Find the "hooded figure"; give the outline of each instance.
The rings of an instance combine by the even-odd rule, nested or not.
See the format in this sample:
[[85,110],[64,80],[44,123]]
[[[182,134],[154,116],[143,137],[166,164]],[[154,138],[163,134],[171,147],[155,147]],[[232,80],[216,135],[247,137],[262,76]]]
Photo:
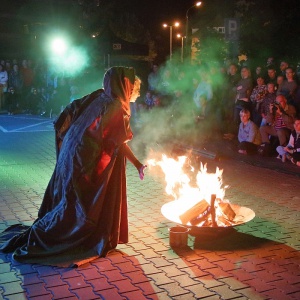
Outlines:
[[57,162],[52,176],[47,188],[38,214],[38,218],[29,228],[21,225],[15,225],[3,231],[1,239],[6,241],[1,247],[2,252],[13,252],[13,258],[21,262],[46,264],[64,266],[77,266],[100,256],[104,256],[119,243],[128,243],[127,199],[126,192],[126,157],[134,164],[138,171],[141,179],[143,179],[145,166],[136,159],[127,144],[132,138],[129,121],[130,117],[130,101],[134,102],[139,95],[140,80],[135,76],[133,68],[121,67],[113,67],[105,73],[103,84],[104,88],[96,91],[78,100],[73,101],[61,114],[55,122]]

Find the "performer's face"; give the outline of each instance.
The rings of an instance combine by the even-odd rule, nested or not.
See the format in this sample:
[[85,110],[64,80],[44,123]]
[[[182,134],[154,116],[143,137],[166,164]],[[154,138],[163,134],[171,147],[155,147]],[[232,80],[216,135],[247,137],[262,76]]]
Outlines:
[[133,91],[130,99],[130,102],[135,102],[136,100],[140,95],[140,87],[141,83],[140,80],[135,80]]

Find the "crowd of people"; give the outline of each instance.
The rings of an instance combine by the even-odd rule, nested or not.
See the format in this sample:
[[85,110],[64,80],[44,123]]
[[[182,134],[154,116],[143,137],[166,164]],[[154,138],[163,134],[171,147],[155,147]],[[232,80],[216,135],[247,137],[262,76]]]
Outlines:
[[[299,141],[297,122],[300,116],[300,75],[296,65],[289,64],[285,59],[277,62],[270,56],[264,64],[250,64],[246,61],[222,63],[209,62],[196,65],[168,62],[163,65],[153,64],[145,81],[146,89],[137,102],[131,105],[132,122],[138,122],[143,113],[153,112],[159,109],[166,111],[168,123],[175,130],[174,135],[181,135],[197,138],[197,130],[201,130],[201,136],[221,135],[224,139],[239,141],[238,152],[242,154],[250,154],[258,152],[263,155],[271,155],[278,150],[278,157],[284,162],[288,159],[300,166],[300,160],[296,154],[300,153]],[[59,114],[67,104],[84,95],[83,84],[78,84],[83,78],[66,76],[62,73],[49,68],[46,63],[40,61],[24,60],[19,62],[15,59],[10,61],[6,60],[0,60],[0,110],[6,110],[8,114],[27,113],[50,116]],[[295,155],[291,155],[289,151],[282,152],[288,145],[295,150]],[[185,116],[185,124],[181,126],[181,121]],[[291,135],[296,132],[295,138],[291,140]]]
[[277,152],[277,157],[283,161],[289,160],[300,167],[300,133],[299,129],[300,107],[300,75],[297,69],[284,60],[279,61],[277,65],[273,58],[268,58],[265,65],[257,65],[253,68],[244,61],[238,63],[218,64],[214,63],[202,64],[197,66],[171,65],[158,66],[154,64],[148,78],[148,88],[143,103],[139,106],[141,110],[151,110],[157,107],[170,107],[170,114],[175,115],[186,113],[190,115],[195,127],[202,128],[206,134],[216,136],[221,135],[225,139],[238,142],[238,152],[244,155],[256,153],[266,156],[271,156]]
[[27,113],[45,115],[50,116],[59,114],[65,106],[73,100],[78,98],[82,92],[78,83],[78,76],[67,76],[62,72],[49,67],[47,62],[40,60],[35,61],[28,59],[19,60],[15,59],[9,60],[2,59],[0,62],[0,111],[4,111],[10,114]]

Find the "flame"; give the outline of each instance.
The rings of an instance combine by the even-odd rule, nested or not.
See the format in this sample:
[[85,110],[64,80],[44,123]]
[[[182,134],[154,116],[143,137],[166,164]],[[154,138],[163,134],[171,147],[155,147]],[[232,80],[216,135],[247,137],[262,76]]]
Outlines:
[[[166,185],[165,192],[174,198],[174,203],[168,206],[168,215],[172,214],[171,219],[176,220],[176,222],[181,223],[178,216],[192,207],[199,202],[204,199],[210,204],[211,195],[215,193],[218,202],[224,201],[225,195],[225,190],[228,186],[223,186],[222,175],[224,170],[220,170],[217,166],[215,173],[208,173],[206,164],[200,164],[200,168],[198,171],[188,163],[186,156],[180,156],[176,159],[168,157],[164,153],[161,160],[152,159],[148,160],[148,166],[158,166],[163,170],[165,177]],[[215,211],[219,216],[220,214],[219,210]],[[229,202],[227,199],[225,202]]]
[[[224,199],[227,186],[223,187],[222,177],[223,171],[217,167],[215,173],[207,173],[207,165],[200,164],[200,170],[196,173],[195,168],[187,163],[187,156],[179,156],[177,160],[173,158],[167,157],[164,153],[162,156],[162,160],[158,161],[154,159],[148,160],[148,166],[160,166],[165,175],[166,187],[165,189],[167,194],[172,196],[174,200],[183,201],[187,204],[187,202],[193,205],[203,199],[209,201],[212,194],[216,194],[216,197],[220,199]],[[184,168],[188,169],[185,173]],[[186,173],[192,174],[190,176]]]

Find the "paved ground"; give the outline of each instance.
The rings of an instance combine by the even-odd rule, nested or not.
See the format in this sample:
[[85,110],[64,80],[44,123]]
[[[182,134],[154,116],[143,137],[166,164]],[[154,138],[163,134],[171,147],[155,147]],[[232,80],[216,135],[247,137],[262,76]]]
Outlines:
[[[10,255],[0,254],[0,299],[130,299],[254,299],[300,299],[300,243],[299,224],[300,196],[299,171],[295,166],[292,172],[284,172],[281,167],[273,169],[275,163],[273,159],[271,164],[252,164],[241,158],[227,157],[218,161],[207,159],[208,168],[212,170],[218,165],[223,171],[223,182],[231,187],[227,191],[226,196],[231,202],[252,208],[257,215],[252,221],[220,234],[199,233],[195,235],[189,235],[188,248],[175,251],[170,248],[168,229],[176,224],[165,219],[160,212],[161,206],[171,200],[164,192],[164,182],[159,174],[148,171],[145,181],[138,180],[135,169],[128,165],[128,189],[130,236],[130,241],[127,245],[119,246],[117,251],[104,258],[98,259],[77,269],[69,269],[38,265],[20,264],[10,261]],[[17,222],[29,224],[36,218],[42,196],[55,164],[55,158],[51,120],[26,116],[7,116],[1,115],[0,123],[0,231]]]

